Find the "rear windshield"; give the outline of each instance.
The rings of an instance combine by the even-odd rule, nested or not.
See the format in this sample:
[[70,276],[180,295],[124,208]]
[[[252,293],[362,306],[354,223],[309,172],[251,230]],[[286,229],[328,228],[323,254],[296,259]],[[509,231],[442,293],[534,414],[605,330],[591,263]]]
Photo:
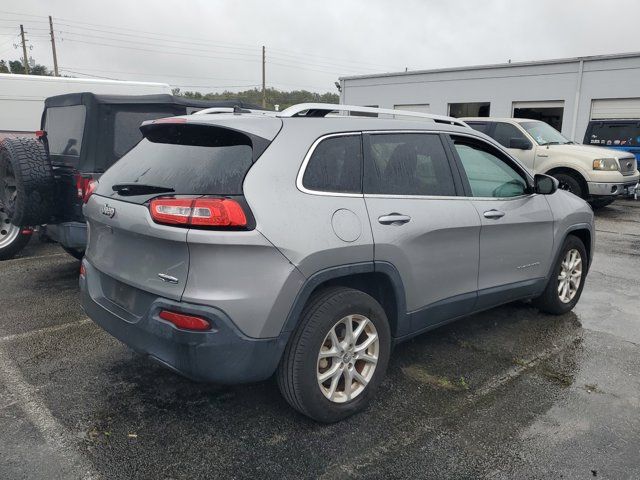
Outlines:
[[[114,185],[133,184],[173,189],[172,194],[211,194],[228,196],[242,194],[242,184],[245,176],[252,164],[253,151],[250,138],[242,133],[217,127],[193,125],[166,125],[146,133],[147,137],[131,150],[119,161],[107,170],[100,179],[97,194],[105,196],[120,196],[112,190]],[[133,196],[129,194],[126,199],[133,202],[144,202],[148,194]]]
[[592,122],[589,127],[587,133],[584,143],[593,145],[616,146],[640,146],[640,121],[633,121],[629,122],[617,122],[613,123],[597,122]]
[[79,157],[82,144],[86,113],[86,109],[84,105],[72,105],[74,106],[54,107],[50,107],[46,109],[45,120],[45,129],[47,132],[47,140],[50,154],[54,162],[61,162],[76,165]]

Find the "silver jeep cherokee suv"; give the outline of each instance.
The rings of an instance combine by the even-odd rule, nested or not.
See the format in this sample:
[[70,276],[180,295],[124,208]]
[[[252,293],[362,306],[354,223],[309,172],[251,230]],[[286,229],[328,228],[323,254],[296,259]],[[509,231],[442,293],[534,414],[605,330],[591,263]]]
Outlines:
[[[572,309],[580,297],[594,247],[593,212],[582,199],[558,189],[556,180],[544,175],[533,176],[494,141],[455,119],[422,114],[387,110],[305,103],[277,113],[212,112],[146,122],[140,127],[145,138],[102,176],[83,208],[89,225],[89,241],[80,276],[83,308],[96,323],[134,349],[193,379],[224,383],[255,382],[276,375],[282,393],[292,407],[320,422],[335,422],[366,407],[383,378],[393,345],[463,316],[515,300],[530,299],[544,312],[560,315]],[[388,118],[326,114],[337,110],[380,115]]]

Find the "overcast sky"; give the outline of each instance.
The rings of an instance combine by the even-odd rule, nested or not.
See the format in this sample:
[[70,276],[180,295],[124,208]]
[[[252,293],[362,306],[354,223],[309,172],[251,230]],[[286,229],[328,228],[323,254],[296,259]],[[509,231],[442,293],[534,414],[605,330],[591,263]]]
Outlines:
[[20,0],[0,3],[0,58],[15,59],[21,55],[14,47],[19,24],[24,23],[31,54],[37,62],[52,66],[47,17],[53,15],[57,39],[59,64],[67,74],[85,74],[118,79],[166,82],[183,90],[213,91],[246,89],[261,83],[261,46],[265,44],[267,53],[267,85],[284,90],[305,89],[321,92],[337,91],[334,85],[339,76],[484,64],[640,51],[638,28],[639,0],[421,0],[266,0],[112,0],[99,2],[84,0]]

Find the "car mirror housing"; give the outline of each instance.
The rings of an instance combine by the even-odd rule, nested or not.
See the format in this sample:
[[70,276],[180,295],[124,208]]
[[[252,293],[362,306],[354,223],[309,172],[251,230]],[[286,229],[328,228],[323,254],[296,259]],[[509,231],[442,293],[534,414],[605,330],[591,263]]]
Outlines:
[[532,144],[527,140],[523,138],[519,138],[515,137],[516,138],[510,138],[509,143],[509,148],[516,149],[524,150],[528,150],[532,149]]
[[559,182],[554,178],[548,175],[542,174],[536,174],[534,178],[534,187],[535,193],[546,195],[551,195],[557,191]]

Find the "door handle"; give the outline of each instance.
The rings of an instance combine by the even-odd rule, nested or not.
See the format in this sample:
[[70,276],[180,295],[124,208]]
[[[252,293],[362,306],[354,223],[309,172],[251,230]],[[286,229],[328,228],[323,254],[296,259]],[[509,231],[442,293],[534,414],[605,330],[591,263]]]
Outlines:
[[488,219],[498,219],[504,216],[505,214],[506,213],[493,209],[484,212],[483,216]]
[[411,220],[411,217],[407,215],[403,215],[398,213],[389,213],[391,214],[380,216],[378,219],[379,223],[385,225],[401,225],[407,223]]

